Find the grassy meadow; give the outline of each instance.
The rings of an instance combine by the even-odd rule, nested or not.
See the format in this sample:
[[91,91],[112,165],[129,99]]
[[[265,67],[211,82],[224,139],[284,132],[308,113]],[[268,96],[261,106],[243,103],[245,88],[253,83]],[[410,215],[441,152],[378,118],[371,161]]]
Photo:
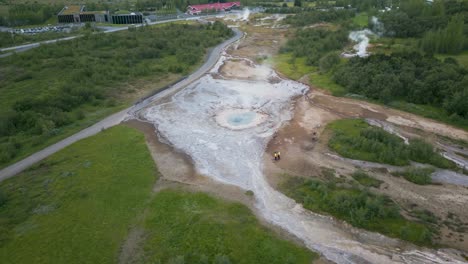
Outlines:
[[123,247],[134,227],[143,231],[140,243],[133,244],[134,250],[127,257],[141,263],[311,263],[318,255],[300,246],[285,240],[261,225],[250,210],[242,204],[224,201],[202,193],[194,193],[174,189],[154,193],[152,189],[159,174],[147,147],[142,133],[126,126],[120,125],[104,131],[95,136],[80,141],[55,154],[22,173],[0,183],[0,258],[2,263],[14,264],[69,263],[117,263]]
[[167,190],[157,194],[149,205],[149,211],[144,222],[144,229],[148,232],[144,244],[144,259],[138,263],[263,263],[267,264],[300,263],[310,263],[318,256],[306,249],[280,239],[259,224],[254,215],[243,204],[222,201],[203,193],[195,193]]
[[90,138],[82,140],[55,154],[19,175],[0,183],[0,192],[3,199],[0,205],[0,258],[3,263],[114,263],[121,244],[127,235],[129,226],[137,215],[143,210],[151,195],[151,190],[157,176],[157,172],[142,134],[136,130],[123,126],[117,126]]

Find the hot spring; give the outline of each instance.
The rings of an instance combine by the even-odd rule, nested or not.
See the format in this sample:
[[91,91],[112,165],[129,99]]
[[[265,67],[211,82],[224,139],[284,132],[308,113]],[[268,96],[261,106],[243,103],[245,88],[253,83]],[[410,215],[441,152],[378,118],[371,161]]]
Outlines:
[[249,128],[254,127],[262,123],[267,119],[267,115],[254,110],[246,109],[228,109],[218,113],[215,118],[217,123],[221,126],[233,130],[240,130]]

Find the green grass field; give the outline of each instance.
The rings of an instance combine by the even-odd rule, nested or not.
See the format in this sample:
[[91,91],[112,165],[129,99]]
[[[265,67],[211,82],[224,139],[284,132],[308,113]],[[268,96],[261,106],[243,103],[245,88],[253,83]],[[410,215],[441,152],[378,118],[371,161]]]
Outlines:
[[309,80],[310,84],[317,88],[330,91],[334,96],[342,96],[346,94],[346,89],[332,80],[331,73],[326,73],[314,72],[309,75]]
[[125,126],[119,126],[107,130],[93,137],[81,141],[57,153],[23,173],[1,183],[0,190],[4,199],[0,206],[0,258],[3,263],[114,263],[121,243],[128,233],[128,228],[134,219],[143,209],[150,196],[152,186],[157,176],[156,169],[141,133]]
[[46,159],[23,173],[0,183],[0,258],[2,263],[22,264],[59,263],[117,263],[123,243],[134,227],[141,227],[144,231],[142,244],[137,246],[143,254],[137,263],[178,263],[182,257],[187,263],[227,263],[226,258],[234,263],[310,263],[318,255],[291,242],[283,240],[260,224],[245,205],[223,201],[202,193],[189,193],[178,190],[169,190],[154,194],[152,189],[158,174],[142,134],[134,129],[120,125],[78,142]]
[[361,13],[359,13],[353,18],[352,23],[361,28],[364,28],[368,26],[369,16],[367,13],[363,12]]
[[149,206],[149,210],[144,225],[148,235],[144,244],[145,260],[138,263],[259,263],[282,263],[310,263],[317,255],[305,249],[283,240],[272,234],[265,228],[260,225],[250,210],[242,204],[222,201],[202,193],[191,193],[171,190],[167,190],[157,194]]
[[301,58],[297,58],[293,59],[291,53],[285,53],[281,54],[277,54],[266,62],[272,64],[274,68],[287,77],[293,80],[297,80],[309,73],[317,71],[317,67],[311,66],[305,64],[306,57]]

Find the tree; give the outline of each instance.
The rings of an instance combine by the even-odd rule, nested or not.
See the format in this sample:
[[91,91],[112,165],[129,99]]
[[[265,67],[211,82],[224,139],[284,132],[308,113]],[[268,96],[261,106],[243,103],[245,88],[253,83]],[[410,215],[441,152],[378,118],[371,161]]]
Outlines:
[[302,4],[301,0],[295,0],[294,2],[294,6],[297,7],[301,7],[302,5]]
[[331,52],[322,57],[319,62],[320,71],[323,72],[327,72],[332,69],[335,65],[339,64],[340,60],[340,59],[339,55],[335,52]]

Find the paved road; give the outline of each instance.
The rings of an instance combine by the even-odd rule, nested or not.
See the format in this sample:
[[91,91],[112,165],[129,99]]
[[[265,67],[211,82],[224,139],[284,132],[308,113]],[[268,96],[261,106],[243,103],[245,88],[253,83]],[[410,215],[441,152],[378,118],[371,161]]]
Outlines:
[[205,62],[200,68],[183,80],[175,84],[171,87],[144,100],[126,109],[111,115],[97,123],[85,129],[40,151],[35,153],[28,157],[1,170],[0,171],[0,182],[19,173],[41,160],[74,143],[82,139],[96,134],[105,129],[119,124],[127,117],[131,116],[155,100],[164,97],[181,89],[199,78],[214,66],[225,48],[232,43],[240,39],[243,35],[243,33],[237,29],[233,29],[236,35],[217,46],[209,53],[209,54]]

